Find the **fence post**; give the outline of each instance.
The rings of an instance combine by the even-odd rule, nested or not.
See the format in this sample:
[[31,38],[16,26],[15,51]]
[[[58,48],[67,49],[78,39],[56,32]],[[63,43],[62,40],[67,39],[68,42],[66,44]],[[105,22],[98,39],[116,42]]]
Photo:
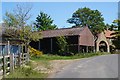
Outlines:
[[27,62],[28,64],[29,60],[30,54],[29,56],[30,49],[28,47],[27,58]]
[[14,56],[13,55],[14,59],[14,68],[16,68],[17,58],[15,54],[13,52]]
[[18,65],[20,68],[21,64],[21,53],[19,53],[18,56]]
[[6,63],[5,54],[3,54],[3,78],[5,78],[6,72]]
[[14,54],[10,54],[10,72],[13,72],[14,68]]

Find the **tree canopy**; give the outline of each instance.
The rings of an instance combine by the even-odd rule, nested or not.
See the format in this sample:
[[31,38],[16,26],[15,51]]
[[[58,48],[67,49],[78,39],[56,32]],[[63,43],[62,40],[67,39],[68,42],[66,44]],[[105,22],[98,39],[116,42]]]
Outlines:
[[68,23],[75,24],[75,26],[77,26],[78,28],[78,26],[82,27],[87,26],[91,29],[92,33],[95,34],[99,33],[103,31],[105,27],[104,20],[104,18],[103,18],[101,13],[97,10],[92,10],[89,8],[83,7],[85,8],[80,8],[72,14],[72,18],[69,18],[67,21]]
[[40,33],[35,33],[31,30],[33,30],[32,27],[33,29],[32,25],[27,24],[27,22],[30,18],[30,14],[29,13],[31,9],[32,8],[28,6],[26,7],[22,5],[21,7],[21,5],[17,5],[15,10],[12,11],[14,12],[6,12],[4,19],[5,27],[6,27],[5,30],[5,35],[8,35],[11,39],[14,38],[21,40],[26,44],[30,44],[28,43],[33,40],[36,41],[37,41],[41,38]]
[[116,47],[116,48],[120,50],[120,19],[117,19],[113,21],[113,25],[115,26],[116,30],[115,29],[116,32],[112,35],[115,35],[115,40],[114,38],[113,43]]
[[39,12],[41,13],[37,16],[36,21],[35,23],[34,23],[38,30],[38,31],[51,30],[56,29],[58,27],[54,24],[53,26],[53,21],[49,15],[43,12]]

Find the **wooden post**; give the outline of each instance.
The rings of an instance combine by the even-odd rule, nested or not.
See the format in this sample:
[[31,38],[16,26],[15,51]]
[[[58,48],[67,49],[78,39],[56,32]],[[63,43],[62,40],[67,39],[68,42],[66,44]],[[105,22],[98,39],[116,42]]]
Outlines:
[[18,56],[18,65],[20,68],[21,64],[21,53],[19,53]]
[[27,58],[27,64],[29,61],[29,48],[26,56]]
[[52,37],[51,40],[51,53],[53,49],[52,46],[53,48],[52,43]]
[[8,54],[10,54],[10,42],[8,40]]
[[88,54],[88,46],[86,46],[86,51]]
[[13,72],[14,68],[14,54],[10,54],[10,72]]
[[80,50],[79,51],[80,47],[78,43],[78,54]]
[[6,68],[5,68],[6,66],[6,62],[5,55],[3,55],[3,78],[5,78],[6,72]]

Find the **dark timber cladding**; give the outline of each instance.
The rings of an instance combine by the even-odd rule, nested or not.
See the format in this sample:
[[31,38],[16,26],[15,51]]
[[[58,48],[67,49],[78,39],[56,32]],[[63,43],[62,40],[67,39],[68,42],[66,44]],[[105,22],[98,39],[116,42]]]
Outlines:
[[65,36],[69,45],[67,46],[69,46],[69,50],[72,52],[88,52],[93,51],[94,47],[94,37],[88,27],[84,26],[86,27],[67,28],[60,29],[54,30],[50,30],[42,31],[41,33],[42,39],[38,42],[31,42],[30,44],[31,46],[44,52],[44,53],[57,52],[59,49],[57,44],[57,40],[56,37]]

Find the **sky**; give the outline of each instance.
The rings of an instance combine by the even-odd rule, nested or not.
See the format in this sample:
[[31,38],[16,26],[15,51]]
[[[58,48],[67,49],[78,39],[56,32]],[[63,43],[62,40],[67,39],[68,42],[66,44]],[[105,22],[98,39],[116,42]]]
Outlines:
[[16,9],[16,5],[19,4],[23,4],[32,5],[32,9],[30,13],[32,15],[29,21],[28,22],[28,23],[35,22],[36,18],[40,12],[41,11],[42,11],[47,14],[51,16],[51,17],[54,21],[53,25],[54,24],[55,24],[60,28],[65,28],[73,26],[65,21],[67,21],[67,19],[71,18],[72,14],[73,13],[79,8],[87,7],[93,10],[97,10],[96,9],[100,11],[101,12],[103,16],[105,21],[103,22],[110,24],[111,24],[113,20],[117,19],[118,15],[117,16],[118,12],[118,2],[19,2],[21,3],[17,2],[2,2],[2,18],[4,18],[5,14],[6,11],[11,12],[12,12],[15,7]]

